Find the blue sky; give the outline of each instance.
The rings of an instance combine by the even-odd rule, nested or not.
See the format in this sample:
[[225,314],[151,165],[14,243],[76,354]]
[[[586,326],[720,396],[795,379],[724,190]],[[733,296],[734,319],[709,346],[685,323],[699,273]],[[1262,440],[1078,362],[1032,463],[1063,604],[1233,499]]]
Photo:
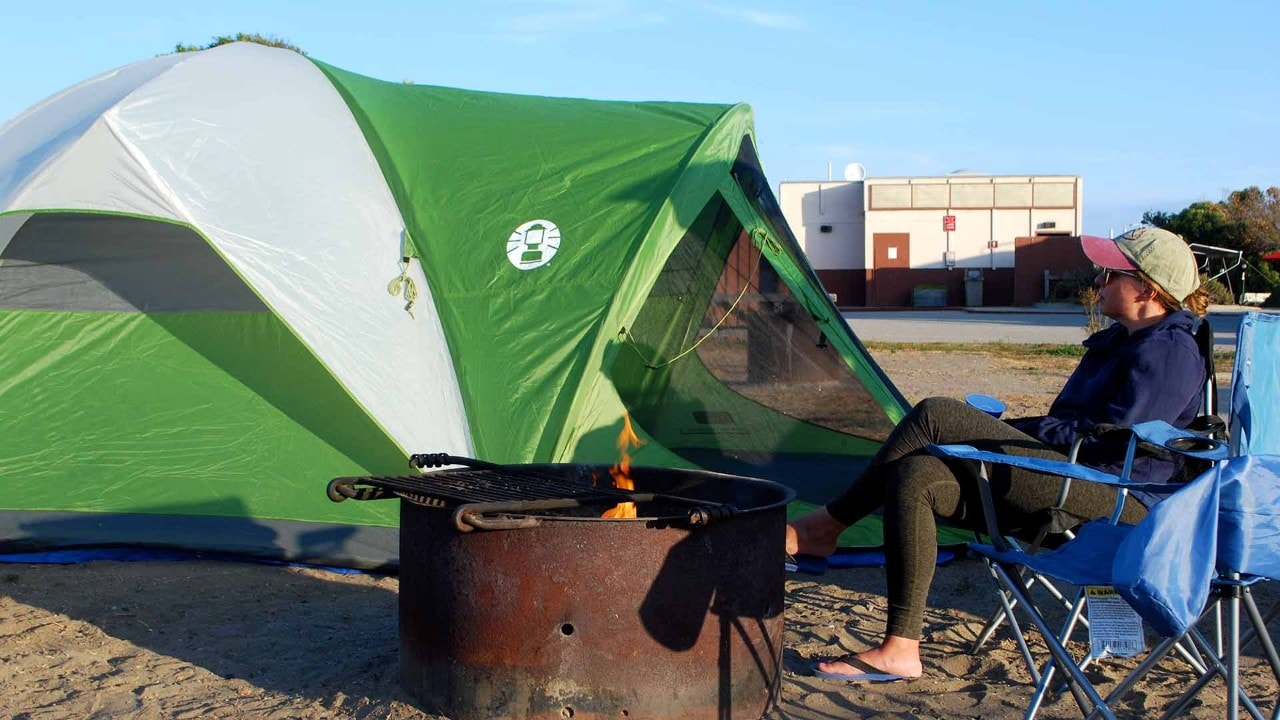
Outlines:
[[7,39],[0,47],[0,121],[47,96],[99,72],[171,50],[176,43],[204,44],[215,35],[254,32],[284,38],[324,61],[377,78],[496,91],[605,99],[746,102],[754,108],[760,155],[771,182],[826,179],[829,163],[837,179],[848,162],[861,162],[872,176],[937,175],[961,169],[1000,174],[1077,174],[1084,177],[1084,231],[1102,235],[1139,220],[1144,209],[1178,210],[1197,200],[1218,200],[1235,188],[1280,184],[1280,42],[1280,3],[1100,2],[898,2],[818,1],[530,0],[285,2],[222,0],[216,3],[76,2],[3,3],[0,18]]

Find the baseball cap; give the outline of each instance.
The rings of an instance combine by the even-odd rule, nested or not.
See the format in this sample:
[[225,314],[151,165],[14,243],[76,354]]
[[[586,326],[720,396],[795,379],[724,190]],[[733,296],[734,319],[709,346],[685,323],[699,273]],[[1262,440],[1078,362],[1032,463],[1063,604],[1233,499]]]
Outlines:
[[1176,300],[1183,301],[1200,285],[1198,267],[1193,254],[1182,237],[1166,230],[1154,227],[1141,227],[1129,231],[1113,239],[1091,236],[1081,236],[1082,247],[1086,255],[1096,264],[1104,268],[1140,271]]

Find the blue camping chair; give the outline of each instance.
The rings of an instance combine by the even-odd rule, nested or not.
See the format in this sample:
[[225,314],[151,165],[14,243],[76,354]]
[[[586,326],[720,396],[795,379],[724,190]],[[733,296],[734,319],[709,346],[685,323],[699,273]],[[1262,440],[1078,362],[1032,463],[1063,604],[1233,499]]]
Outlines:
[[[1260,581],[1280,577],[1279,523],[1280,493],[1274,467],[1265,464],[1240,473],[1247,482],[1230,472],[1222,485],[1220,513],[1221,524],[1216,591],[1225,598],[1228,668],[1238,672],[1239,650],[1258,640],[1277,678],[1280,683],[1280,658],[1265,627],[1280,611],[1280,606],[1275,607],[1263,618],[1252,595],[1252,587]],[[1230,454],[1235,458],[1256,458],[1280,453],[1280,364],[1271,358],[1280,347],[1280,315],[1250,312],[1241,320],[1231,390]],[[1215,675],[1205,671],[1193,686],[1170,709],[1179,712]],[[1252,626],[1249,637],[1239,636],[1239,613],[1242,606]],[[1273,720],[1280,717],[1280,699],[1273,709]],[[1239,677],[1228,677],[1229,687],[1234,688]]]
[[[1000,601],[1018,636],[1021,631],[1016,622],[1015,608],[1030,620],[1044,638],[1050,653],[1050,659],[1040,668],[1024,642],[1019,645],[1036,685],[1026,716],[1033,717],[1050,689],[1058,667],[1068,672],[1068,684],[1086,716],[1096,708],[1103,717],[1113,717],[1105,702],[1082,673],[1092,656],[1078,660],[1070,656],[1064,645],[1081,622],[1086,604],[1086,587],[1113,585],[1111,572],[1119,547],[1136,527],[1117,523],[1124,494],[1131,490],[1168,489],[1160,485],[1133,482],[1074,463],[1048,461],[977,450],[968,446],[931,446],[933,454],[953,460],[968,460],[978,463],[990,545],[973,542],[970,547],[986,560],[998,584]],[[1123,489],[1112,517],[1087,523],[1055,550],[1032,554],[999,531],[994,504],[987,482],[991,465],[1008,465],[1060,478],[1114,485]],[[1061,628],[1052,627],[1030,595],[1025,576],[1029,574],[1076,585],[1079,589],[1074,599],[1068,603],[1067,619]],[[1174,509],[1206,494],[1201,488],[1214,477],[1210,472],[1158,505]],[[1173,643],[1161,650],[1161,655],[1177,647],[1197,671],[1207,671],[1208,663],[1193,649],[1185,649],[1185,645]],[[1212,566],[1212,555],[1198,567],[1206,597]],[[1225,445],[1198,452],[1204,458],[1225,458]],[[1198,611],[1192,613],[1192,622],[1198,617]],[[1175,437],[1186,437],[1190,434],[1177,433]],[[1183,603],[1195,605],[1195,598]],[[1181,528],[1187,527],[1180,515]],[[1137,430],[1153,430],[1139,426]]]
[[[1205,437],[1226,439],[1225,424],[1219,416],[1218,396],[1215,377],[1214,342],[1213,330],[1207,319],[1199,319],[1192,330],[1206,370],[1206,381],[1203,395],[1204,403],[1200,415],[1192,423],[1190,429]],[[1012,635],[1035,681],[1039,680],[1038,672],[1016,618],[1008,611],[1018,600],[1005,595],[972,643],[969,654],[979,654],[983,646],[1006,621],[1012,626]],[[1039,587],[1067,609],[1071,609],[1073,602],[1060,591],[1049,578],[1024,569],[1022,573],[1023,586],[1028,593]],[[1060,522],[1052,511],[1039,537],[1023,546],[1035,553],[1053,535],[1069,539],[1075,536],[1068,519]],[[1094,428],[1092,432],[1078,434],[1068,453],[1068,462],[1075,464],[1083,442],[1096,433],[1108,432],[1108,428]],[[968,398],[971,405],[989,411],[988,404],[993,402],[1003,412],[1003,404],[993,398],[971,394]],[[1063,476],[1055,507],[1064,507],[1070,490],[1072,478]],[[1019,543],[1019,539],[1007,537],[1003,540],[1008,543]],[[1129,449],[1131,458],[1137,447],[1132,444]],[[1087,619],[1081,618],[1080,623],[1087,628]]]
[[[1260,581],[1279,578],[1280,564],[1278,505],[1280,498],[1274,466],[1264,463],[1249,465],[1247,459],[1280,455],[1280,363],[1272,359],[1280,346],[1280,315],[1249,312],[1242,319],[1237,340],[1236,356],[1232,375],[1229,438],[1232,463],[1239,463],[1239,471],[1228,468],[1221,486],[1218,573],[1213,586],[1226,608],[1225,625],[1229,695],[1238,685],[1239,651],[1255,641],[1259,642],[1279,683],[1280,679],[1280,659],[1265,626],[1280,612],[1280,606],[1272,608],[1265,618],[1260,614],[1251,589]],[[1192,687],[1171,707],[1170,715],[1180,712],[1215,675],[1206,670]],[[1239,631],[1241,607],[1245,610],[1251,626],[1250,635],[1242,637]],[[1273,709],[1273,720],[1280,717],[1280,699]]]
[[[1206,521],[1216,520],[1216,574],[1210,578],[1210,587],[1217,604],[1224,606],[1226,617],[1220,625],[1224,632],[1225,653],[1220,645],[1217,649],[1225,668],[1213,663],[1179,699],[1172,703],[1166,716],[1176,716],[1187,708],[1192,698],[1215,677],[1222,676],[1228,686],[1227,698],[1239,695],[1239,667],[1241,650],[1258,640],[1275,676],[1280,683],[1280,657],[1266,629],[1269,618],[1262,617],[1252,593],[1253,586],[1263,581],[1280,578],[1280,455],[1249,454],[1232,457],[1217,470],[1217,513]],[[1122,548],[1114,569],[1125,583],[1145,576],[1153,587],[1179,587],[1179,578],[1162,577],[1158,558],[1153,568],[1145,552],[1176,540],[1168,535],[1186,531],[1177,519],[1154,529],[1150,537],[1131,537],[1131,547]],[[1138,609],[1157,614],[1165,610],[1162,606],[1143,608],[1160,594],[1143,589],[1128,601]],[[1251,626],[1249,637],[1240,634],[1241,608],[1245,611]],[[1123,694],[1141,675],[1137,670],[1114,692]],[[1239,712],[1234,702],[1227,716],[1234,718]],[[1190,588],[1180,589],[1179,596],[1191,598]],[[1273,718],[1280,714],[1280,702],[1273,709]],[[1184,612],[1189,615],[1195,606],[1190,604]],[[1257,718],[1256,707],[1249,710]]]
[[[1279,682],[1280,664],[1249,589],[1256,582],[1278,576],[1280,565],[1272,560],[1280,551],[1280,521],[1267,512],[1280,497],[1280,458],[1260,455],[1264,452],[1280,453],[1280,424],[1270,422],[1280,378],[1275,364],[1261,362],[1266,349],[1280,347],[1280,316],[1248,314],[1241,323],[1232,396],[1231,459],[1226,448],[1214,447],[1201,436],[1178,431],[1163,423],[1145,423],[1132,429],[1131,453],[1140,440],[1218,463],[1215,467],[1155,506],[1138,526],[1118,525],[1119,506],[1111,519],[1089,523],[1057,550],[1032,556],[1005,539],[996,524],[989,488],[984,487],[984,502],[992,544],[972,546],[988,559],[1001,586],[1004,609],[1012,619],[1015,605],[1021,607],[1046,640],[1051,657],[1040,673],[1030,664],[1037,686],[1026,715],[1034,716],[1059,667],[1067,672],[1069,685],[1085,714],[1114,717],[1110,706],[1172,649],[1178,649],[1201,674],[1197,682],[1170,710],[1170,716],[1184,710],[1191,697],[1215,677],[1225,678],[1231,699],[1229,717],[1236,718],[1241,702],[1250,714],[1262,720],[1256,705],[1238,690],[1239,610],[1243,605]],[[1082,613],[1086,586],[1113,586],[1165,638],[1139,667],[1104,700],[1063,645]],[[1128,478],[1129,463],[1120,478],[1075,465],[986,453],[962,445],[930,448],[940,457],[976,461],[985,482],[990,464],[1014,465],[1053,476],[1118,485],[1123,491],[1149,487]],[[1062,630],[1052,629],[1030,597],[1021,574],[1027,570],[1083,587]],[[1225,651],[1209,642],[1197,628],[1203,609],[1221,602],[1227,609]]]

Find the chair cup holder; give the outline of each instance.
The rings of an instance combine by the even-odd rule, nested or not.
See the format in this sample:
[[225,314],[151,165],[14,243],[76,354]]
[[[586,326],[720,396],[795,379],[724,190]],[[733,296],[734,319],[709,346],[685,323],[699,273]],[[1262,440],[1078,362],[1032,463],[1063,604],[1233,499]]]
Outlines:
[[1202,453],[1216,450],[1222,446],[1221,442],[1212,438],[1196,437],[1180,437],[1168,440],[1165,444],[1167,448],[1178,452],[1195,453]]

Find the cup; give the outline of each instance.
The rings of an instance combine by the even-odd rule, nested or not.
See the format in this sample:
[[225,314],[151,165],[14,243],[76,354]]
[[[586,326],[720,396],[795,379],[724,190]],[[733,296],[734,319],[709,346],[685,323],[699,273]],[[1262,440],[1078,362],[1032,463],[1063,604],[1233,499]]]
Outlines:
[[982,411],[998,419],[1002,416],[1006,409],[1005,403],[991,396],[979,393],[971,393],[965,396],[965,400],[970,406]]

